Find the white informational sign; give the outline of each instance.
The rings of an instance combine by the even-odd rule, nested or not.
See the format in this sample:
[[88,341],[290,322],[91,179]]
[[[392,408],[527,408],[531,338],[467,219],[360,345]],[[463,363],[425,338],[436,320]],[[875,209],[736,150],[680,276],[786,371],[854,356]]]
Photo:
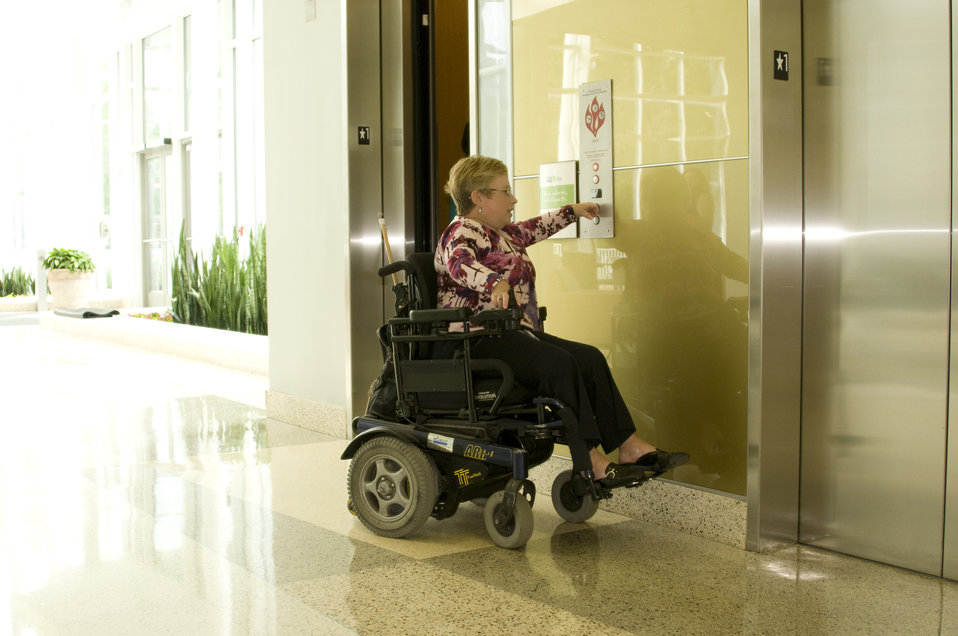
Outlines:
[[[540,214],[577,202],[576,195],[576,160],[559,162],[539,165],[539,200]],[[577,238],[577,224],[573,223],[550,237],[554,239]]]
[[579,238],[609,238],[614,236],[613,158],[612,153],[613,139],[612,87],[611,78],[581,85],[579,91],[579,167],[579,195],[582,202],[593,201],[599,205],[599,216],[596,220],[580,219]]

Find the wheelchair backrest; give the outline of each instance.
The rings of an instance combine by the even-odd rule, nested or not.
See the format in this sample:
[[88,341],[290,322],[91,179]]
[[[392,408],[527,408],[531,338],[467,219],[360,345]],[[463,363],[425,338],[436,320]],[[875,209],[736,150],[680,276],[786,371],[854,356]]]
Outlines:
[[[435,309],[438,295],[438,277],[433,265],[433,255],[429,253],[418,252],[407,255],[406,259],[388,264],[378,270],[379,276],[385,278],[391,275],[395,281],[392,287],[395,298],[395,316],[402,318],[408,317],[410,311],[420,309]],[[400,270],[406,274],[403,282],[397,282],[396,275]]]
[[411,268],[406,270],[407,274],[411,273],[414,284],[418,287],[417,292],[419,306],[412,309],[435,309],[437,305],[438,291],[438,277],[434,265],[434,254],[427,252],[415,252],[407,255],[406,260]]

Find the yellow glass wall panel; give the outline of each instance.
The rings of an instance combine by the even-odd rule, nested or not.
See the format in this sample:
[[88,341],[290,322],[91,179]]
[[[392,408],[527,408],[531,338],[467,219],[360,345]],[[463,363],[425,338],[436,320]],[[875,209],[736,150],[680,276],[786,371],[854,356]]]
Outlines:
[[578,88],[582,83],[611,78],[613,82],[614,136],[614,161],[617,167],[741,156],[747,155],[747,0],[699,0],[679,3],[672,0],[579,0],[573,1],[513,0],[513,67],[514,81],[515,169],[517,175],[536,174],[539,163],[578,158]]
[[550,309],[545,329],[559,336],[593,344],[604,352],[641,436],[663,448],[689,451],[693,460],[670,475],[678,481],[740,495],[746,490],[748,201],[747,114],[747,17],[745,0],[700,0],[682,3],[665,0],[571,1],[513,0],[514,152],[518,219],[538,214],[538,170],[541,163],[578,158],[578,86],[584,82],[613,79],[614,138],[615,237],[607,239],[550,239],[529,250],[536,264],[539,300]]

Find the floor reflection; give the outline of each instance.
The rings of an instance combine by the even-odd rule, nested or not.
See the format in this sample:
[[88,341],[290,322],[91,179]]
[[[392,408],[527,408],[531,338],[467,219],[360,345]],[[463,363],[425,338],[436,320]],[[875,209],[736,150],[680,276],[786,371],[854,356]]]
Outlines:
[[138,438],[141,442],[144,454],[140,461],[176,462],[197,455],[240,453],[250,453],[269,446],[265,414],[262,410],[214,396],[201,396],[180,399],[148,407],[142,417],[144,424],[143,436]]
[[958,634],[958,586],[953,583],[811,548],[792,547],[769,554],[754,554],[603,511],[586,524],[564,524],[541,496],[534,511],[536,532],[523,550],[495,548],[484,533],[480,508],[464,506],[447,521],[430,520],[416,536],[396,541],[373,536],[348,514],[345,504],[346,463],[338,459],[346,442],[266,419],[260,400],[267,381],[159,355],[44,333],[34,325],[0,326],[0,384],[8,397],[0,418],[0,632],[21,636],[76,634],[467,634],[850,633]]

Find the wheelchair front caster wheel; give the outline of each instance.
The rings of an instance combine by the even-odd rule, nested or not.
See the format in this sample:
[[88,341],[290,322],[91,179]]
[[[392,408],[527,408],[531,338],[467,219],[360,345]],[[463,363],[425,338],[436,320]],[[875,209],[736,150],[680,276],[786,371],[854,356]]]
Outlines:
[[347,487],[350,506],[364,526],[378,535],[392,538],[405,537],[420,528],[431,515],[438,498],[438,472],[431,460],[416,446],[393,436],[378,436],[364,443],[357,451],[350,464],[347,479]]
[[497,523],[495,518],[497,509],[503,507],[504,491],[497,491],[489,497],[484,508],[484,520],[487,531],[494,543],[501,547],[512,549],[524,546],[528,541],[532,534],[534,522],[531,505],[524,496],[517,496],[515,500],[515,511],[503,521]]
[[599,502],[592,497],[590,493],[578,494],[573,472],[570,470],[561,472],[554,481],[552,487],[552,497],[554,508],[561,518],[570,523],[579,523],[587,520],[594,516],[599,506]]

